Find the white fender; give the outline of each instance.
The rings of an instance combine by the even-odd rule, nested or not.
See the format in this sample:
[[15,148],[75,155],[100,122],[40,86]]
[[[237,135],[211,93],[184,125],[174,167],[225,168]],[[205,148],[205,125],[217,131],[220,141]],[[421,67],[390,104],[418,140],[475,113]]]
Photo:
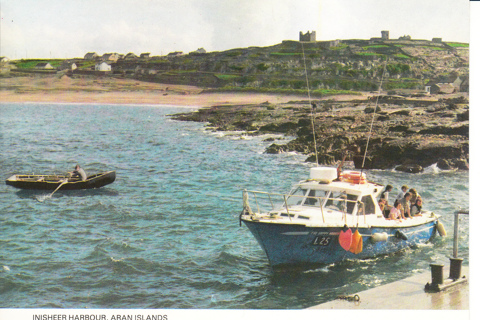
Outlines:
[[438,220],[437,221],[436,228],[438,232],[440,235],[440,236],[444,237],[448,234],[447,233],[443,224]]
[[371,240],[375,242],[387,241],[388,239],[388,234],[385,232],[381,232],[383,233],[375,233],[371,236]]

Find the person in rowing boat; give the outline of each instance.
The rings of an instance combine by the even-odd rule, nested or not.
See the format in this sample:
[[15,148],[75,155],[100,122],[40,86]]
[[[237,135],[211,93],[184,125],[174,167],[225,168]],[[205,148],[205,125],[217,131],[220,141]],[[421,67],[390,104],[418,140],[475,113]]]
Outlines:
[[87,176],[84,170],[77,164],[74,171],[73,172],[69,172],[69,176],[73,178],[76,177],[80,177],[82,181],[85,181],[87,178]]

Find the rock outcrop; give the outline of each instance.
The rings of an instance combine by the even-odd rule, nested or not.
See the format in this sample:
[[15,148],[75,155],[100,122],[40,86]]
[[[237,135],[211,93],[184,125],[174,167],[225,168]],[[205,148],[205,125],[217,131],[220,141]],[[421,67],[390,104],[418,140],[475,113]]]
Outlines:
[[[289,142],[275,141],[265,150],[266,154],[294,151],[308,155],[307,161],[316,162],[313,134],[314,130],[319,164],[332,164],[341,160],[345,152],[354,163],[356,168],[386,169],[393,168],[401,171],[414,173],[422,171],[426,167],[436,163],[440,169],[468,169],[469,153],[469,141],[468,100],[455,98],[451,100],[432,101],[407,99],[401,104],[384,103],[374,111],[375,104],[370,100],[340,101],[314,101],[317,107],[313,109],[307,101],[295,101],[285,104],[274,105],[267,102],[259,105],[227,105],[201,109],[195,112],[172,115],[173,119],[182,120],[208,122],[212,130],[231,131],[243,130],[252,135],[271,133],[280,133],[293,137]],[[368,143],[368,148],[364,162],[364,154]],[[316,124],[312,130],[312,118]]]

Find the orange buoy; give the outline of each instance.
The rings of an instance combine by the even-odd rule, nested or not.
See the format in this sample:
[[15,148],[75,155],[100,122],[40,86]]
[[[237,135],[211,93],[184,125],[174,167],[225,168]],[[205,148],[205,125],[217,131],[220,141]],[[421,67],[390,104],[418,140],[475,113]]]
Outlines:
[[350,228],[346,229],[348,230],[341,230],[339,236],[339,242],[342,248],[347,251],[350,249],[352,242],[352,232]]
[[344,181],[355,184],[362,184],[366,183],[366,176],[360,172],[356,171],[348,171],[343,173],[343,181]]
[[359,232],[357,227],[357,229],[353,235],[352,237],[352,241],[349,251],[355,254],[357,254],[363,251],[363,241],[362,237]]

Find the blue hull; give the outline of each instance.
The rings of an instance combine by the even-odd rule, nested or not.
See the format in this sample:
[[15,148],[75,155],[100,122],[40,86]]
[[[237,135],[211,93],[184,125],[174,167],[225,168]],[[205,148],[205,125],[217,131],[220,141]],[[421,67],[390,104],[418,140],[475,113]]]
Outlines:
[[[346,251],[340,246],[338,236],[342,228],[322,227],[306,227],[302,225],[289,225],[243,220],[261,246],[266,254],[271,266],[299,264],[328,264],[350,259],[365,259],[396,252],[408,247],[429,241],[436,233],[436,220],[418,226],[408,227],[382,228],[359,228],[363,243],[363,251],[357,254]],[[387,241],[376,242],[372,240],[371,234],[386,232],[389,236]],[[398,230],[406,236],[407,240],[402,239]],[[352,228],[353,233],[356,228]]]

